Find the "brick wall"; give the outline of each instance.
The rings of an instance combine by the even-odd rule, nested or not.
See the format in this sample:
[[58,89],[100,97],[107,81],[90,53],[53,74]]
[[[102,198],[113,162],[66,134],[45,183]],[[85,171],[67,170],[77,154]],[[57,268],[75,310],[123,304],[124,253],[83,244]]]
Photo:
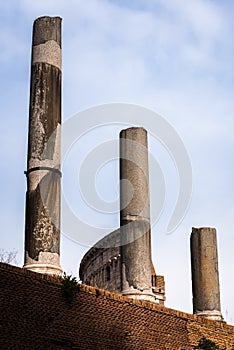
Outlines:
[[92,349],[103,350],[134,350],[138,349],[149,350],[157,349],[190,350],[196,345],[201,337],[205,336],[214,341],[219,345],[230,350],[234,345],[234,327],[213,321],[205,320],[199,317],[147,302],[132,300],[125,297],[92,287],[82,285],[73,302],[70,306],[61,294],[61,279],[38,274],[5,264],[0,264],[0,349],[44,349],[56,350],[61,349],[88,350]]

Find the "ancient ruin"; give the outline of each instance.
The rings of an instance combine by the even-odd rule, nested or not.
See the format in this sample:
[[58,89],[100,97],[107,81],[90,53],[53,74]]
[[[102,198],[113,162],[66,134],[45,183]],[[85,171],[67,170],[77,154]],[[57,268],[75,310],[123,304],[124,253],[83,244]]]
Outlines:
[[[138,127],[133,127],[121,131],[120,136],[120,208],[120,229],[116,230],[105,237],[86,253],[80,265],[80,278],[84,283],[113,291],[119,292],[123,295],[136,299],[149,300],[160,304],[164,304],[165,298],[165,285],[163,276],[156,275],[154,267],[151,258],[150,208],[149,197],[148,151],[147,132],[144,128]],[[109,247],[111,248],[97,248],[101,246]]]
[[80,265],[80,277],[83,282],[76,286],[77,292],[69,303],[64,297],[60,263],[60,135],[61,113],[61,17],[42,17],[35,20],[33,32],[29,125],[27,179],[25,238],[25,262],[23,268],[0,263],[2,309],[0,320],[1,332],[0,349],[75,349],[84,350],[97,349],[110,350],[153,349],[190,350],[195,349],[201,340],[206,338],[216,343],[220,349],[234,350],[234,326],[226,325],[221,314],[216,230],[213,228],[193,228],[191,235],[191,254],[193,301],[193,315],[165,307],[165,286],[164,277],[156,273],[151,258],[151,238],[147,131],[140,126],[128,128],[120,132],[120,228],[104,237],[85,253]]
[[43,17],[38,19],[34,23],[33,32],[30,99],[29,122],[28,151],[28,158],[26,175],[27,179],[26,210],[25,241],[25,261],[24,268],[43,273],[57,274],[61,274],[62,270],[60,266],[60,180],[61,176],[60,169],[60,138],[61,114],[61,18],[57,17]]
[[[25,244],[25,261],[24,268],[41,273],[56,274],[61,274],[62,270],[59,263],[60,249],[60,140],[61,104],[61,18],[42,17],[35,21],[33,31],[31,81],[29,124],[27,182]],[[130,298],[146,300],[164,305],[165,298],[165,285],[163,276],[157,275],[151,259],[151,238],[149,188],[148,151],[147,131],[141,127],[131,127],[120,132],[120,228],[105,237],[86,253],[80,265],[80,277],[83,282],[89,285],[117,292]],[[194,313],[213,320],[223,321],[220,306],[216,237],[215,230],[209,228],[193,229],[191,236],[191,252]]]
[[223,319],[221,312],[220,299],[219,276],[216,230],[213,228],[204,227],[206,228],[193,228],[191,235],[191,254],[192,276],[193,300],[193,313],[217,321],[222,321]]

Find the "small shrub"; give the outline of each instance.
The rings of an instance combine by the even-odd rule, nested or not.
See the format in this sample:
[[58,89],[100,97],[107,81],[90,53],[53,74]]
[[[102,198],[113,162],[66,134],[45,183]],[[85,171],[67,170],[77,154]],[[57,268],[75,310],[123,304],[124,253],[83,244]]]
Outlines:
[[73,277],[70,275],[66,275],[66,273],[65,272],[62,278],[62,287],[61,285],[62,290],[62,294],[69,304],[71,304],[76,294],[80,289],[80,286],[77,281],[75,277]]
[[217,346],[214,341],[209,340],[204,337],[199,341],[199,342],[197,346],[193,349],[206,350],[224,350],[226,349],[222,349]]

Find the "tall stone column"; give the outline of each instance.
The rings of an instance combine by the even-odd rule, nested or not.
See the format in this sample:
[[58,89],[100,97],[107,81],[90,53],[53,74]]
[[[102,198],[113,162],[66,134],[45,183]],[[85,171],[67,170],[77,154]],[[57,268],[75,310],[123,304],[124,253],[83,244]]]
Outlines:
[[61,18],[57,17],[42,17],[35,20],[33,30],[32,50],[31,79],[29,120],[28,151],[28,157],[26,174],[27,178],[26,211],[25,246],[25,261],[24,268],[41,273],[54,274],[61,274],[62,270],[60,266],[60,180],[61,176],[60,169],[60,138],[61,116]]
[[137,127],[133,127],[121,131],[120,136],[120,202],[121,248],[121,265],[122,287],[122,294],[132,298],[150,300],[155,300],[155,296],[152,293],[151,268],[151,244],[150,221],[149,188],[148,161],[148,155],[147,132],[144,128]]
[[218,268],[218,260],[217,247],[216,230],[213,228],[205,227],[203,228],[192,228],[191,239],[191,256],[192,278],[193,302],[193,313],[207,318],[213,320],[222,321],[223,319],[221,312],[220,301],[219,275]]

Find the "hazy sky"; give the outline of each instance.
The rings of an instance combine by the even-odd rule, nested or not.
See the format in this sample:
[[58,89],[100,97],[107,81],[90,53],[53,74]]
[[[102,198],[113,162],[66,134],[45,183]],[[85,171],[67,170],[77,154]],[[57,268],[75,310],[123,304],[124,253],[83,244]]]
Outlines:
[[[165,177],[166,195],[164,210],[153,230],[153,259],[157,273],[164,275],[166,282],[167,306],[192,313],[192,304],[189,241],[191,227],[209,226],[216,227],[218,233],[222,312],[227,321],[234,324],[233,277],[234,256],[233,252],[234,240],[233,228],[234,224],[234,189],[233,182],[234,174],[233,159],[234,139],[233,135],[234,125],[233,115],[234,105],[234,43],[232,39],[234,28],[234,3],[230,0],[163,0],[110,1],[94,0],[73,0],[67,1],[53,0],[13,0],[2,1],[0,9],[0,49],[1,136],[0,160],[1,174],[1,247],[7,250],[17,249],[19,266],[23,264],[24,226],[24,213],[26,182],[24,174],[26,167],[31,41],[32,26],[34,19],[42,15],[61,16],[63,20],[63,117],[64,121],[78,112],[94,105],[113,102],[131,103],[143,106],[159,113],[171,124],[180,136],[189,154],[193,172],[193,192],[190,206],[182,223],[171,235],[166,235],[166,228],[179,190],[176,169],[168,153],[154,137],[149,138],[150,149],[159,163]],[[118,226],[118,215],[91,213],[82,202],[77,182],[80,163],[91,150],[103,142],[118,139],[118,132],[124,125],[111,125],[84,135],[74,146],[63,165],[63,190],[74,212],[94,224],[113,229]],[[107,202],[118,196],[118,162],[114,161],[103,166],[97,175],[97,191]],[[62,235],[61,264],[66,272],[76,275],[79,262],[87,248]],[[150,174],[150,182],[158,181]]]

